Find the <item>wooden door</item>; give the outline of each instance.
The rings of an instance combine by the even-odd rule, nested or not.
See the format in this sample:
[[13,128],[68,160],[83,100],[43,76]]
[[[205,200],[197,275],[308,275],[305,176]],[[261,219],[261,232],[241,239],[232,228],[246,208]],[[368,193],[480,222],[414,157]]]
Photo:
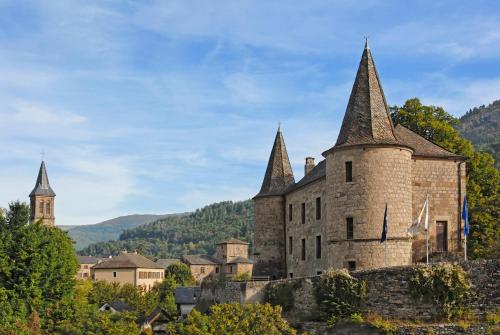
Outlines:
[[436,224],[436,251],[440,252],[444,252],[447,251],[447,237],[448,233],[447,230],[447,221],[437,221]]

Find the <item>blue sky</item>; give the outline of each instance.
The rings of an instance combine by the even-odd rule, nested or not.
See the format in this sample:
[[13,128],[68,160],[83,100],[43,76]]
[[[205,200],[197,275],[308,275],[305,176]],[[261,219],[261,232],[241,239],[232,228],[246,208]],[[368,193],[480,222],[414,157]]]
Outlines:
[[89,224],[120,215],[136,213],[166,213],[186,211],[217,201],[248,199],[258,192],[278,123],[281,123],[296,179],[302,178],[304,158],[310,154],[319,160],[322,152],[335,142],[362,51],[365,35],[370,35],[370,44],[389,104],[401,104],[408,98],[419,96],[425,104],[440,105],[458,117],[471,108],[500,98],[500,1],[196,1],[0,1],[0,207],[15,199],[25,200],[33,187],[40,161],[40,153],[43,149],[51,183],[56,193],[57,224]]

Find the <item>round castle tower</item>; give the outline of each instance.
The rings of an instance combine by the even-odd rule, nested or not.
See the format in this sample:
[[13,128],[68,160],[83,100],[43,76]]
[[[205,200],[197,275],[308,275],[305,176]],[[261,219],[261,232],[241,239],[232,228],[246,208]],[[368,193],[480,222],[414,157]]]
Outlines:
[[[407,234],[407,228],[412,222],[412,194],[411,163],[412,149],[402,144],[396,136],[382,88],[370,50],[366,43],[338,138],[334,147],[323,153],[326,159],[326,181],[328,196],[328,228],[330,264],[334,268],[365,269],[410,264],[412,243]],[[388,210],[388,229],[386,243],[380,243],[383,228],[384,214],[386,203]]]

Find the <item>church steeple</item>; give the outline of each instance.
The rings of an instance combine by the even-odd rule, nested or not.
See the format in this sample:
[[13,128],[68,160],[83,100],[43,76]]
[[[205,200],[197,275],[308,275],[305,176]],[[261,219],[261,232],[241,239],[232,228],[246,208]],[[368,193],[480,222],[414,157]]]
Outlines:
[[264,179],[260,191],[255,197],[273,195],[279,195],[289,186],[295,182],[291,165],[288,156],[283,135],[279,126],[275,139],[268,163]]
[[393,126],[384,94],[367,39],[366,39],[364,49],[359,66],[339,135],[335,147],[362,144],[397,144],[398,141],[395,135]]
[[50,185],[44,161],[42,161],[35,186],[30,194],[31,214],[30,220],[32,223],[41,220],[43,224],[54,225],[55,220],[54,213],[54,202],[56,194],[52,189]]

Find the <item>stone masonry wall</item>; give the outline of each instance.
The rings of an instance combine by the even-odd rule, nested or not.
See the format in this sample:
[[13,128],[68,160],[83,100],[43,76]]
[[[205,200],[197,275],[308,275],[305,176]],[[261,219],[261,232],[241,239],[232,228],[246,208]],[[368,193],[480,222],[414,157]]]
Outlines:
[[[461,163],[459,168],[459,162],[448,160],[414,158],[412,164],[412,188],[413,218],[418,217],[424,202],[426,194],[429,194],[429,245],[430,253],[436,251],[437,244],[436,239],[436,221],[443,221],[447,222],[448,238],[448,251],[456,252],[461,250],[461,236],[463,223],[461,219],[461,206],[463,197],[465,194],[465,163]],[[425,234],[423,232],[414,236],[413,245],[413,261],[419,261],[425,257]]]
[[284,257],[285,247],[284,238],[285,234],[284,227],[284,199],[280,196],[272,196],[268,197],[262,197],[254,199],[255,208],[254,217],[254,276],[270,276],[275,279],[285,276],[285,271],[284,267],[285,261]]
[[[413,266],[404,266],[372,270],[358,271],[352,273],[353,277],[367,281],[367,294],[363,308],[365,312],[374,312],[384,317],[393,319],[432,320],[438,315],[438,307],[431,304],[418,301],[411,296],[409,281]],[[294,293],[294,312],[305,316],[313,314],[317,307],[314,295],[314,284],[320,277],[310,277],[298,278],[267,282],[256,282],[240,283],[228,282],[215,288],[211,286],[202,286],[202,299],[214,302],[235,302],[246,303],[265,302],[265,288],[270,285],[275,285],[279,283],[301,281],[300,285],[296,285],[297,289]],[[460,263],[468,274],[472,287],[472,294],[467,305],[476,315],[481,316],[500,308],[500,260],[481,260]]]

